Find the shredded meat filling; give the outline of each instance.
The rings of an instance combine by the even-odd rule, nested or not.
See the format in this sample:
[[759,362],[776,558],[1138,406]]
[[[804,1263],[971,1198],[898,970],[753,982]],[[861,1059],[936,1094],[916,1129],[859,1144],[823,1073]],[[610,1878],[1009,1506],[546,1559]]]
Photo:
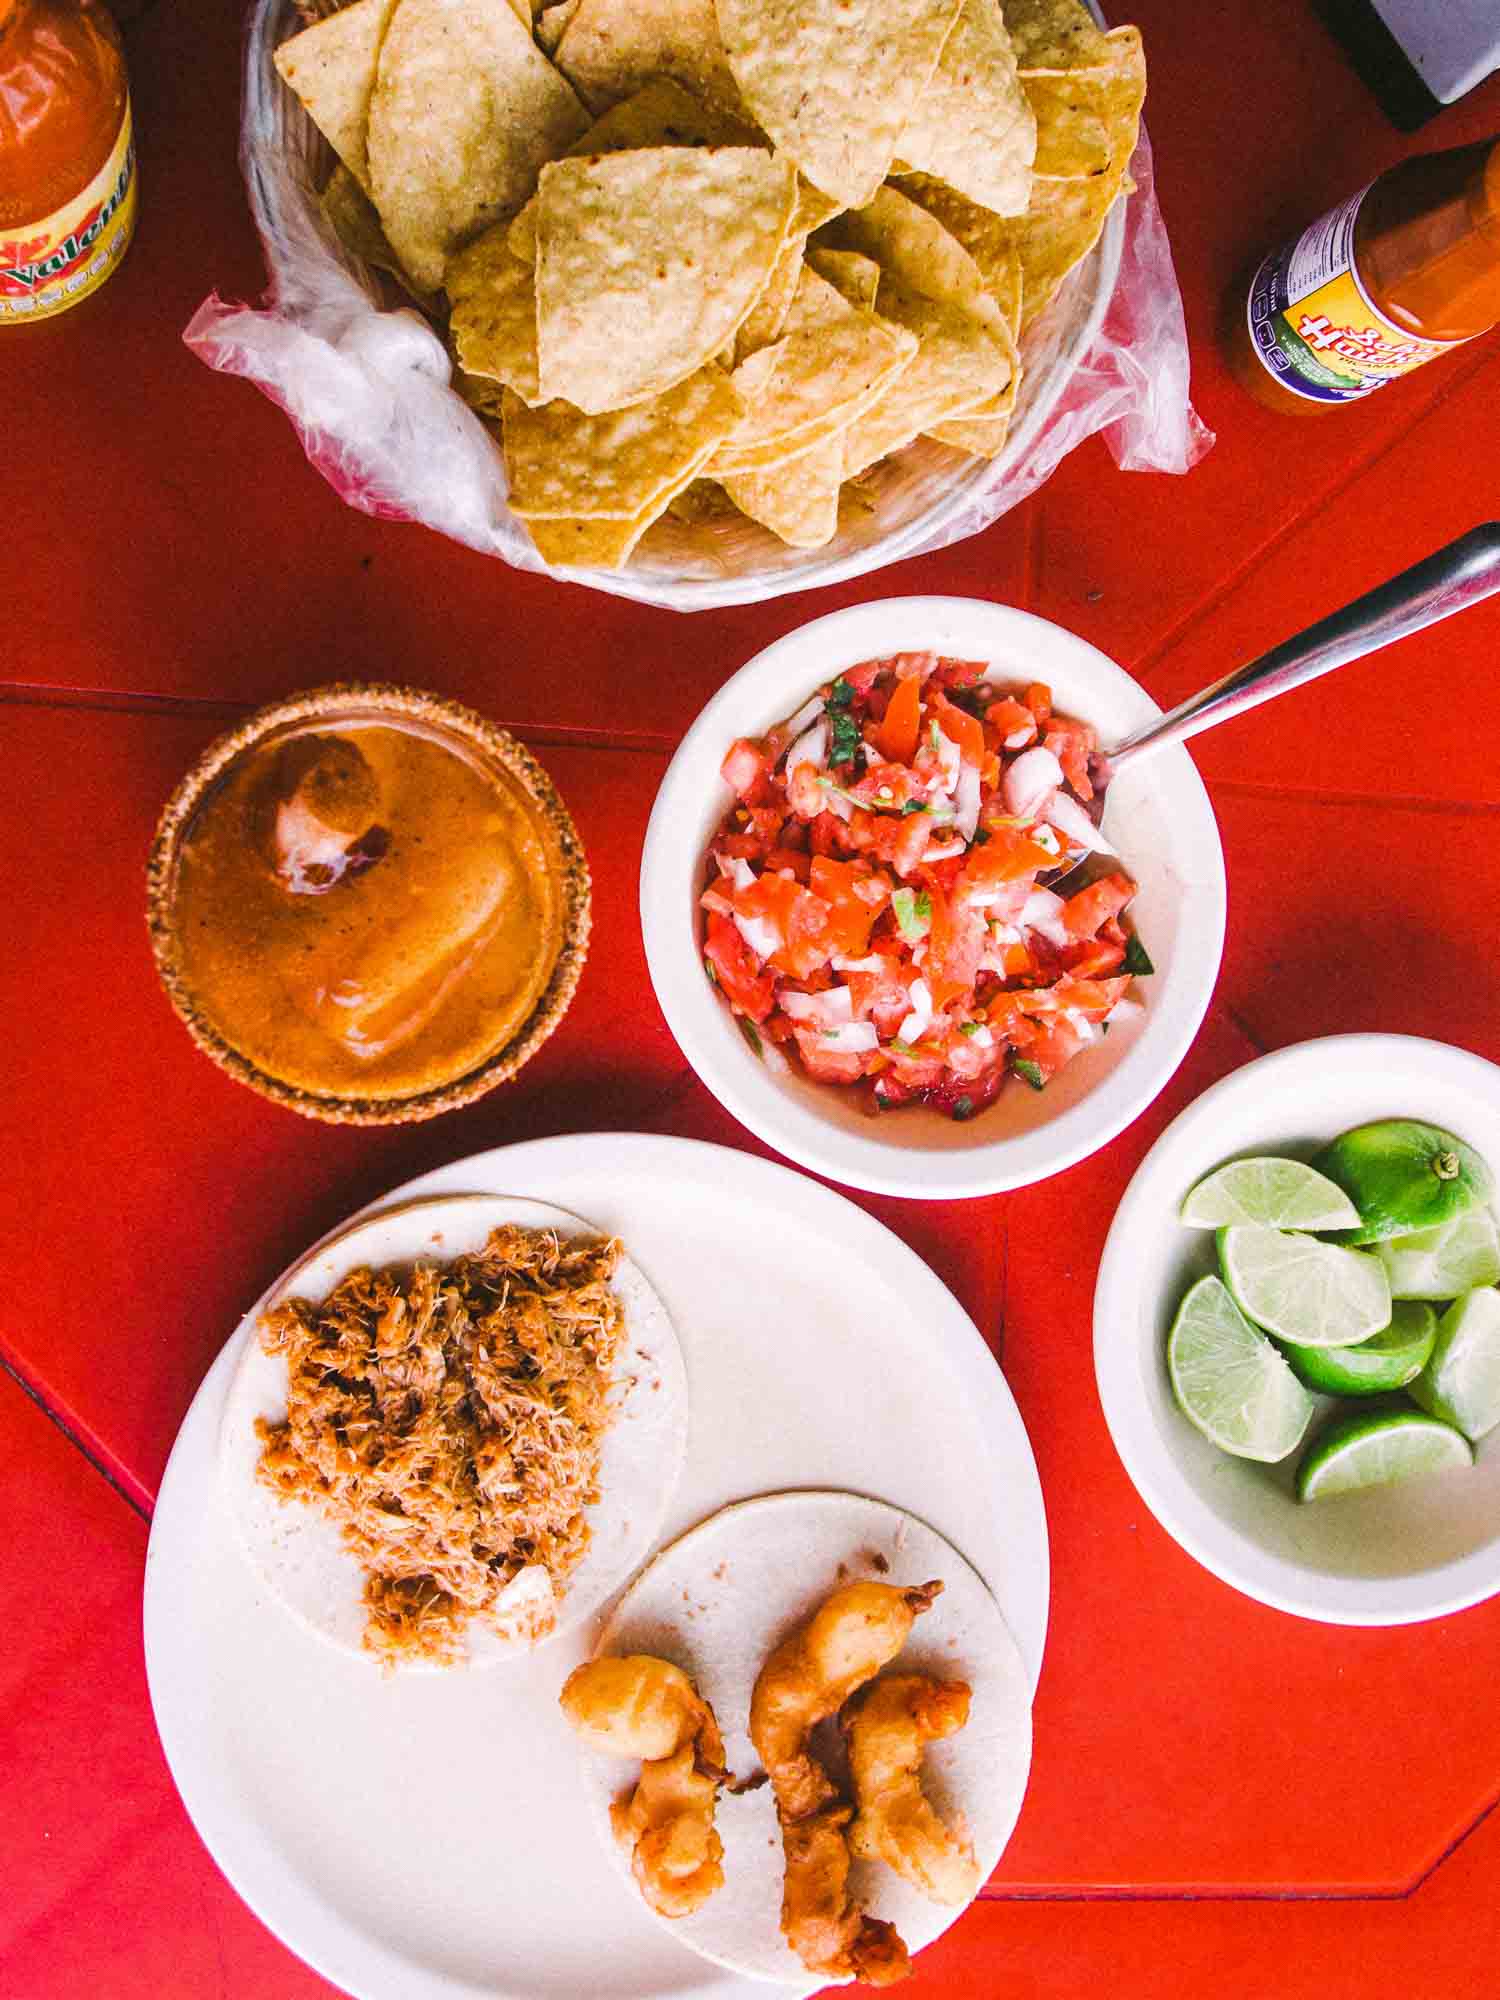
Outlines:
[[541,1565],[559,1596],[590,1541],[586,1510],[599,1499],[600,1444],[614,1417],[609,1385],[623,1342],[623,1313],[610,1285],[620,1244],[504,1225],[493,1232],[483,1250],[441,1266],[354,1271],[318,1306],[293,1298],[264,1317],[259,1334],[265,1351],[287,1356],[289,1405],[283,1422],[259,1421],[258,1477],[284,1498],[314,1505],[335,1522],[365,1571],[366,1645],[389,1665],[415,1657],[448,1664],[459,1656],[469,1619],[505,1628],[501,1595],[525,1567]]

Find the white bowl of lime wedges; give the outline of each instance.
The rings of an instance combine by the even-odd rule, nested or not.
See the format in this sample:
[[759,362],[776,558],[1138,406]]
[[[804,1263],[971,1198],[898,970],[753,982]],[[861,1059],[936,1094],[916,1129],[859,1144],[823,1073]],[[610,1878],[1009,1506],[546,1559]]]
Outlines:
[[1500,1239],[1494,1208],[1500,1177],[1500,1069],[1470,1052],[1419,1038],[1358,1033],[1299,1044],[1252,1062],[1204,1093],[1164,1132],[1131,1181],[1110,1229],[1095,1290],[1095,1366],[1106,1421],[1127,1471],[1152,1513],[1189,1554],[1229,1585],[1270,1606],[1331,1624],[1392,1625],[1446,1615],[1500,1593]]

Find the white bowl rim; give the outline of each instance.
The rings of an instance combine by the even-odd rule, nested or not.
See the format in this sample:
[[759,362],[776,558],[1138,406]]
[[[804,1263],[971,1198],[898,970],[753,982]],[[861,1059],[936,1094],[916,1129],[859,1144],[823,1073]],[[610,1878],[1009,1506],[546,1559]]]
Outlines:
[[[695,940],[682,933],[677,903],[682,853],[681,826],[695,823],[706,782],[713,782],[732,738],[774,725],[826,677],[828,659],[847,649],[849,662],[931,643],[902,635],[951,615],[984,622],[994,639],[1070,655],[1135,706],[1142,722],[1162,712],[1138,682],[1107,655],[1061,625],[1008,604],[957,595],[914,595],[868,600],[799,625],[763,647],[719,688],[684,735],[662,780],[648,823],[640,874],[640,915],[649,974],[668,1026],[694,1072],[725,1108],[761,1140],[801,1166],[837,1183],[881,1194],[931,1200],[981,1197],[1048,1179],[1108,1144],[1156,1098],[1191,1046],[1211,999],[1223,950],[1226,893],[1222,847],[1206,788],[1181,746],[1161,752],[1154,768],[1175,778],[1176,806],[1189,821],[1203,873],[1193,886],[1208,902],[1189,954],[1184,953],[1171,1000],[1161,1008],[1167,1061],[1136,1079],[1117,1070],[1041,1132],[948,1152],[912,1151],[891,1137],[843,1132],[777,1090],[771,1078],[752,1073],[748,1088],[722,1071],[711,1038],[722,1017],[722,1005],[703,978]],[[765,681],[768,692],[753,705],[760,722],[750,725],[741,713],[748,688]],[[689,861],[695,872],[702,860],[696,845]],[[821,651],[822,669],[807,663]]]
[[[1384,1060],[1394,1078],[1442,1077],[1470,1087],[1500,1108],[1500,1067],[1474,1052],[1429,1038],[1381,1032],[1353,1032],[1310,1039],[1250,1059],[1204,1091],[1165,1128],[1137,1168],[1114,1214],[1100,1262],[1094,1294],[1094,1351],[1096,1380],[1107,1427],[1126,1474],[1157,1521],[1192,1558],[1222,1582],[1271,1608],[1318,1623],[1381,1627],[1423,1622],[1469,1608],[1500,1593],[1500,1543],[1401,1577],[1350,1578],[1303,1570],[1210,1516],[1154,1427],[1141,1423],[1135,1343],[1111,1332],[1136,1303],[1130,1246],[1134,1231],[1153,1225],[1147,1218],[1164,1165],[1185,1138],[1212,1122],[1225,1101],[1302,1068],[1326,1077],[1331,1068]],[[1319,1596],[1313,1602],[1305,1580],[1315,1574]]]

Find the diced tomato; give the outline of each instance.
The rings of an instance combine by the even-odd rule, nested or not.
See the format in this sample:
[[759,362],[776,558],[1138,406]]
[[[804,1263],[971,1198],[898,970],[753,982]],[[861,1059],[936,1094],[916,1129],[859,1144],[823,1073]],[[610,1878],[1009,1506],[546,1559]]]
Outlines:
[[769,972],[757,972],[756,963],[733,921],[717,913],[710,913],[707,920],[704,954],[714,968],[718,983],[735,1009],[755,1021],[764,1021],[771,1012],[774,1002],[774,976]]
[[1125,955],[1125,946],[1114,942],[1101,934],[1098,938],[1081,941],[1071,947],[1064,955],[1069,970],[1080,977],[1089,978],[1109,973],[1122,963]]
[[748,860],[760,859],[763,852],[762,841],[752,831],[718,836],[714,845],[714,851],[727,857]]
[[891,671],[897,679],[916,678],[920,680],[931,674],[937,664],[937,656],[930,652],[909,652],[894,656],[880,664]]
[[785,822],[785,814],[775,806],[752,806],[747,807],[749,815],[749,826],[747,830],[754,832],[763,842],[764,848],[768,850],[779,842]]
[[929,706],[943,732],[957,747],[964,762],[978,769],[984,762],[986,751],[983,726],[978,719],[950,702],[939,691],[930,693]]
[[1065,901],[1062,912],[1062,923],[1069,936],[1075,938],[1093,938],[1106,919],[1115,918],[1135,894],[1134,884],[1123,875],[1113,874],[1101,878]]
[[1108,978],[1092,978],[1070,973],[1053,989],[1060,1006],[1076,1009],[1090,1019],[1101,1019],[1108,1015],[1129,986],[1130,975]]
[[1005,977],[1010,978],[1022,977],[1033,971],[1035,963],[1026,946],[1020,943],[1013,943],[1005,946],[1003,956]]
[[794,1031],[794,1037],[804,1068],[816,1080],[834,1083],[849,1083],[857,1080],[863,1072],[864,1058],[858,1053],[840,1052],[829,1048],[817,1029],[809,1028],[799,1024]]
[[847,788],[855,798],[872,809],[889,811],[903,806],[920,792],[920,788],[914,774],[905,764],[881,761],[873,764],[855,784]]
[[1044,1083],[1054,1077],[1085,1045],[1084,1037],[1073,1024],[1064,1018],[1058,1017],[1039,1027],[1025,1047],[1025,1058],[1038,1066]]
[[810,851],[815,854],[832,854],[845,851],[847,844],[844,823],[834,814],[825,810],[807,825],[807,838]]
[[1039,729],[1045,727],[1052,713],[1052,697],[1050,687],[1042,683],[1033,683],[1026,688],[1024,699]]
[[897,682],[876,735],[876,743],[882,757],[889,762],[909,764],[915,753],[920,729],[921,684],[917,678],[905,678]]
[[970,687],[981,681],[988,670],[987,664],[982,662],[945,657],[939,658],[933,677],[938,685],[955,689]]
[[857,696],[867,693],[883,670],[895,665],[894,661],[880,660],[871,660],[843,670],[839,678],[852,688]]
[[823,934],[834,953],[858,958],[867,952],[872,924],[890,895],[889,887],[879,882],[868,864],[839,861],[819,856],[812,859],[809,879],[813,894],[831,906]]
[[981,916],[963,905],[954,904],[934,882],[928,891],[932,908],[927,957],[923,968],[935,1011],[943,1009],[953,1000],[967,995],[973,988],[986,941],[986,926]]
[[1040,870],[1057,866],[1057,856],[1035,839],[1029,827],[1001,819],[989,825],[990,838],[986,843],[971,850],[964,865],[962,883],[965,894],[982,895],[1003,885],[1033,878]]
[[[1009,748],[1009,739],[1024,732],[1029,740],[1035,737],[1037,728],[1036,719],[1030,708],[1011,697],[1004,697],[990,705],[986,713],[985,722],[998,747]],[[1017,744],[1014,749],[1025,748],[1027,744]]]
[[1076,722],[1059,723],[1054,721],[1045,729],[1044,746],[1056,756],[1062,767],[1066,781],[1082,801],[1087,802],[1095,795],[1089,772],[1089,754],[1096,747],[1097,739],[1092,727]]
[[799,882],[807,884],[810,878],[811,858],[806,850],[776,846],[766,856],[766,866],[773,871],[790,871]]
[[934,1108],[956,1119],[965,1120],[975,1115],[993,1101],[1006,1080],[1004,1065],[997,1061],[982,1073],[971,1076],[953,1075],[928,1096]]
[[731,746],[721,766],[721,775],[741,799],[748,801],[753,798],[759,801],[765,798],[770,766],[767,756],[759,745],[749,739],[738,739]]

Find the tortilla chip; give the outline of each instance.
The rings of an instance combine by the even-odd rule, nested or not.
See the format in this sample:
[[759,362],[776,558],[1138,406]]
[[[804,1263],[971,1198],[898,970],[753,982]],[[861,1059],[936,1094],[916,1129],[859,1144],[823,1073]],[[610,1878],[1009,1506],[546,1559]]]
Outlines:
[[778,338],[784,329],[796,296],[803,268],[804,236],[789,232],[764,288],[735,337],[732,352],[733,364],[737,365],[750,355],[768,346]]
[[851,250],[841,250],[826,246],[811,246],[807,253],[807,262],[818,274],[831,284],[852,304],[867,310],[873,310],[881,276],[880,266],[873,258]]
[[450,334],[464,371],[507,385],[529,404],[541,402],[537,371],[535,276],[533,268],[514,256],[509,247],[505,222],[492,227],[449,261],[444,282],[450,303]]
[[539,46],[550,56],[554,57],[564,34],[578,10],[581,0],[557,0],[557,4],[545,7],[535,16],[534,33]]
[[537,197],[533,196],[510,221],[507,230],[507,240],[513,255],[530,265],[534,265],[536,260],[536,218],[538,205]]
[[1138,138],[1140,114],[1147,87],[1144,54],[1138,29],[1128,27],[1112,31],[1105,39],[1106,61],[1100,66],[1059,75],[1026,77],[1024,86],[1039,128],[1035,171],[1039,176],[1074,178],[1104,174],[1127,163]]
[[717,482],[698,477],[672,499],[665,511],[675,519],[689,525],[700,525],[712,520],[722,520],[734,516],[736,511],[722,487]]
[[[628,521],[598,518],[542,519],[526,521],[527,528],[542,559],[555,566],[619,569],[628,561],[642,537],[677,497],[675,492],[669,492]],[[682,485],[691,485],[698,475],[696,466]]]
[[559,401],[532,410],[516,395],[506,396],[504,449],[512,510],[527,519],[604,518],[629,521],[659,498],[679,490],[691,467],[694,471],[743,418],[746,408],[723,370],[711,365],[652,401],[602,415],[588,416]]
[[854,423],[845,436],[844,475],[850,479],[932,427],[969,410],[1000,392],[1012,376],[1012,363],[1006,343],[995,327],[950,301],[929,298],[889,275],[883,277],[877,303],[879,314],[915,336],[918,348],[908,367],[873,406]]
[[407,287],[409,282],[381,227],[378,215],[351,169],[340,160],[320,197],[320,205],[341,245],[358,261],[391,274]]
[[900,159],[915,169],[927,171],[999,214],[1019,214],[1027,208],[1036,143],[1036,118],[1022,86],[998,0],[962,0],[961,10],[937,66],[899,140]]
[[[745,421],[711,462],[712,477],[766,470],[824,442],[854,419],[910,361],[916,350],[916,341],[852,304],[815,272],[805,266],[784,335],[773,346],[751,356],[734,378],[750,410]],[[771,373],[763,387],[760,377],[770,358]]]
[[846,207],[864,207],[889,172],[901,134],[932,76],[962,0],[803,0],[718,0],[718,17],[729,65],[747,108],[778,149],[787,153],[817,188]]
[[544,400],[564,399],[590,414],[660,395],[701,367],[733,338],[759,296],[781,249],[797,192],[791,164],[755,148],[711,149],[659,148],[551,163],[543,170],[536,221],[539,371]]
[[1027,215],[1020,218],[999,218],[936,181],[918,176],[902,185],[959,240],[978,265],[993,296],[1007,282],[1006,272],[1019,268],[1022,303],[1020,323],[1022,331],[1039,317],[1062,281],[1095,244],[1124,180],[1123,167],[1086,180],[1036,179]]
[[714,146],[763,147],[764,139],[756,128],[722,107],[695,95],[669,77],[655,77],[630,97],[611,105],[568,150],[568,157],[578,157],[666,146]]
[[743,513],[767,527],[789,546],[811,549],[823,546],[837,533],[844,450],[843,433],[837,433],[823,443],[772,470],[725,478],[724,488],[729,498]]
[[454,368],[451,385],[460,398],[496,432],[497,442],[503,413],[504,387],[494,379],[469,375],[460,368]]
[[371,190],[387,235],[413,280],[430,290],[440,286],[447,256],[503,214],[517,209],[533,192],[540,167],[571,143],[587,125],[586,115],[571,90],[535,45],[506,0],[400,0],[381,50],[369,115],[368,144]]
[[977,457],[993,461],[1003,450],[1008,437],[1011,418],[1007,412],[996,416],[960,417],[932,427],[924,435]]
[[1105,35],[1081,0],[1005,0],[1005,21],[1020,72],[1071,70],[1103,62]]
[[278,46],[273,55],[276,68],[340,158],[363,188],[369,186],[366,129],[380,51],[395,0],[355,0],[355,3],[312,25]]
[[844,213],[822,233],[825,244],[862,253],[910,290],[957,305],[966,312],[998,326],[1002,317],[998,303],[989,292],[984,269],[937,213],[923,206],[908,191],[913,182],[903,182],[902,187],[884,186],[864,209]]
[[582,0],[556,51],[557,63],[588,106],[598,112],[629,96],[654,76],[666,75],[698,94],[737,108],[739,100],[722,44],[713,0]]

